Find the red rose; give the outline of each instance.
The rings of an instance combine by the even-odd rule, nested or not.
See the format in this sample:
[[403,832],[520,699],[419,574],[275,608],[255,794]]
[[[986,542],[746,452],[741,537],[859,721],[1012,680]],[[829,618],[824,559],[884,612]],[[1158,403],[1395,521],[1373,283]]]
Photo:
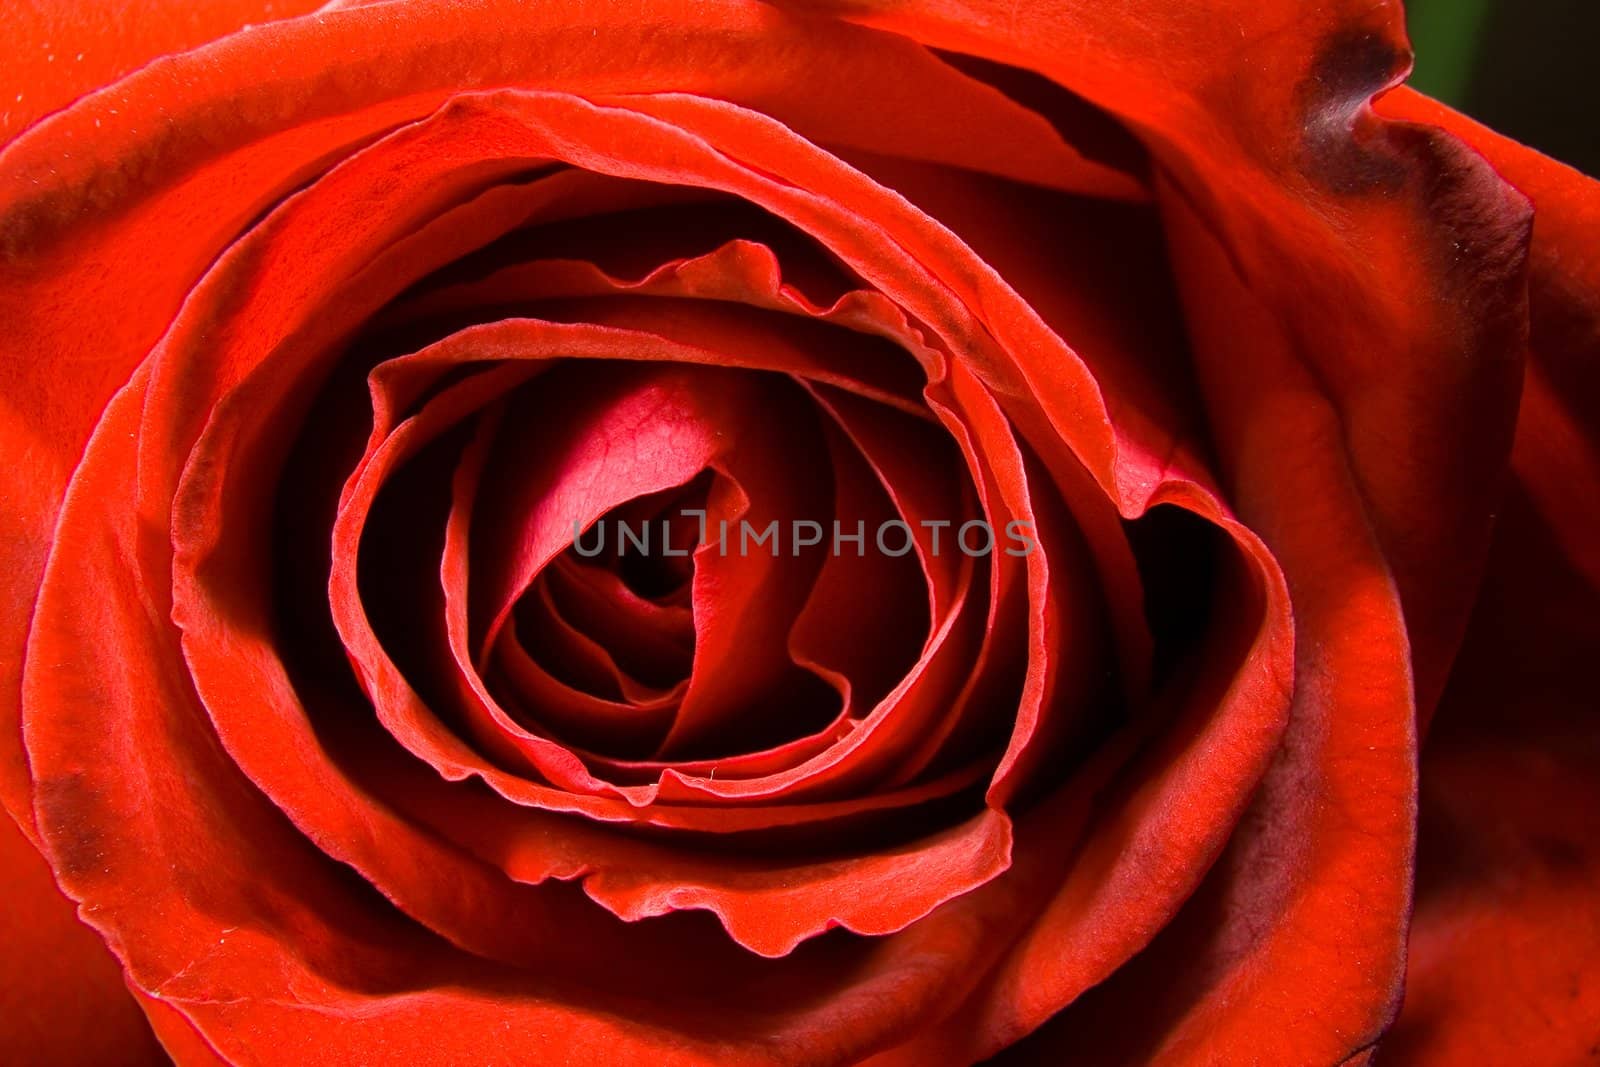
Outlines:
[[855,4],[309,3],[9,13],[0,202],[4,761],[11,909],[1,1045],[15,1062],[155,1060],[246,1063],[1049,1063],[1366,1063],[1382,1038],[1385,1062],[1579,1062],[1599,1029],[1595,727],[1585,674],[1600,643],[1600,193],[1590,181],[1396,86],[1409,64],[1398,3]]

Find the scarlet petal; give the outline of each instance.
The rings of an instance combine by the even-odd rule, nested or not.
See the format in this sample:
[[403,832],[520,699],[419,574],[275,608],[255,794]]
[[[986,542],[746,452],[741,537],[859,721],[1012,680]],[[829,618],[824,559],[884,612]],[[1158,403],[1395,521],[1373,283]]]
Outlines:
[[[556,561],[546,578],[552,606],[575,633],[593,642],[615,669],[617,685],[633,699],[645,699],[660,692],[659,684],[671,684],[686,677],[691,666],[694,636],[691,607],[675,600],[669,604],[645,598],[627,584],[621,575],[605,567],[587,566],[565,555]],[[682,549],[692,542],[692,533],[675,546]]]
[[1011,865],[1012,821],[999,811],[987,810],[951,829],[932,835],[909,849],[825,859],[817,863],[786,865],[771,870],[741,871],[688,859],[648,872],[616,867],[587,880],[585,891],[624,919],[636,919],[685,907],[705,907],[718,914],[733,939],[760,955],[779,958],[794,950],[801,941],[838,926],[868,936],[898,933],[962,893],[991,882]]
[[[1234,464],[1238,506],[1282,567],[1295,612],[1294,698],[1285,734],[1257,795],[1196,896],[1143,955],[1078,1009],[1070,1009],[1041,1041],[1091,1039],[1100,1059],[1114,1064],[1159,1055],[1200,1063],[1208,1056],[1257,1055],[1286,1062],[1341,1062],[1377,1039],[1397,1006],[1413,842],[1414,718],[1405,626],[1385,559],[1366,530],[1364,510],[1341,452],[1325,447],[1334,417],[1316,391],[1303,388],[1260,299],[1230,278],[1219,247],[1194,219],[1173,219],[1180,273],[1210,280],[1205,298],[1187,305],[1200,360],[1214,380],[1224,462]],[[1129,1019],[1147,1008],[1160,1023],[1146,1030],[1125,1025],[1086,1035],[1093,1018]],[[1180,958],[1186,961],[1164,998],[1148,999],[1149,982]],[[1308,991],[1324,1010],[1307,1026],[1295,1006]],[[1292,1028],[1273,1023],[1281,1011],[1301,1021]]]
[[85,926],[75,913],[75,903],[61,892],[45,860],[9,818],[0,817],[0,868],[6,872],[4,908],[0,908],[0,942],[7,956],[0,971],[0,1055],[15,1063],[73,1063],[116,1062],[153,1066],[167,1062],[125,983],[120,966],[96,932]]
[[1439,125],[1485,156],[1498,172],[1533,202],[1534,218],[1529,258],[1528,299],[1530,365],[1524,379],[1512,458],[1513,473],[1563,551],[1592,587],[1600,583],[1600,497],[1579,488],[1600,483],[1600,258],[1593,252],[1600,237],[1600,182],[1492,132],[1467,118],[1409,90],[1400,89],[1378,101],[1379,112],[1415,122]]
[[1600,806],[1600,751],[1593,707],[1592,655],[1600,639],[1600,437],[1600,191],[1600,184],[1406,89],[1380,100],[1379,111],[1410,121],[1441,125],[1481,153],[1535,205],[1529,284],[1530,354],[1512,457],[1513,484],[1497,524],[1486,580],[1461,657],[1430,727],[1422,753],[1419,865],[1405,1004],[1381,1055],[1397,1063],[1447,1064],[1468,1056],[1554,1066],[1593,1057],[1600,1026],[1600,933],[1591,893],[1600,865],[1600,834],[1585,816]]
[[[989,891],[1022,916],[1003,951],[955,1012],[937,1028],[885,1056],[884,1065],[924,1063],[941,1049],[959,1059],[981,1059],[1022,1038],[1065,1005],[1071,1005],[1042,1031],[1034,1056],[1051,1063],[1070,1048],[1096,1048],[1095,1062],[1119,1062],[1116,1040],[1165,1041],[1178,1026],[1099,1026],[1116,1008],[1075,1006],[1090,988],[1108,981],[1128,994],[1130,1014],[1161,1003],[1151,991],[1209,979],[1215,973],[1153,952],[1148,942],[1175,919],[1233,835],[1252,832],[1246,807],[1277,749],[1289,715],[1293,644],[1288,600],[1274,562],[1260,541],[1193,489],[1167,488],[1171,502],[1204,515],[1228,534],[1217,618],[1208,621],[1205,645],[1196,651],[1192,667],[1137,720],[1104,742],[1054,795],[1018,819],[1013,875],[973,895],[974,908]],[[1206,911],[1198,920],[1208,932],[1218,924],[1217,913]],[[1155,983],[1140,969],[1147,958],[1163,979]],[[1084,795],[1102,798],[1092,814],[1082,808]]]
[[65,0],[9,5],[0,14],[0,41],[5,41],[9,57],[6,86],[15,96],[0,113],[0,146],[36,121],[160,56],[185,51],[229,35],[245,26],[294,17],[316,9],[323,0],[227,0],[196,8],[177,0],[142,0],[113,7],[90,6]]
[[[301,705],[318,694],[294,692],[262,635],[261,578],[249,528],[239,525],[239,511],[218,505],[248,491],[238,474],[271,463],[274,427],[254,425],[245,397],[263,398],[287,387],[289,369],[318,355],[310,346],[283,346],[272,366],[285,377],[251,374],[273,344],[273,332],[292,324],[257,306],[260,329],[238,334],[223,363],[222,390],[240,382],[205,428],[178,492],[176,620],[185,628],[189,668],[230,754],[305,833],[383,888],[406,912],[450,940],[488,957],[521,959],[547,941],[552,922],[579,925],[595,921],[545,881],[586,875],[591,865],[619,871],[650,858],[647,851],[601,828],[569,827],[564,820],[522,813],[537,847],[531,857],[519,855],[515,875],[529,885],[497,883],[470,857],[449,848],[396,816],[418,817],[399,799],[387,803],[366,794],[391,791],[445,806],[471,793],[442,783],[412,786],[418,772],[393,752],[352,745],[336,755],[310,729],[311,719],[328,717]],[[985,631],[982,612],[964,610],[966,598],[959,586],[945,628],[959,627],[960,638],[929,656],[938,669],[923,672],[923,685],[906,697],[915,714],[886,707],[857,735],[811,762],[765,781],[696,781],[682,773],[663,775],[661,796],[693,797],[818,798],[885,774],[897,752],[918,741],[918,722],[936,719]],[[588,775],[572,753],[540,745],[551,760],[540,767],[573,792],[503,776],[425,719],[426,711],[351,616],[350,567],[334,565],[335,599],[350,644],[380,711],[408,744],[422,738],[434,747],[422,752],[450,779],[479,775],[508,799],[558,812],[592,810],[608,818],[632,818],[625,806],[588,801],[654,801],[653,795],[629,796]],[[835,922],[886,933],[927,913],[928,909],[993,878],[1006,864],[1004,819],[986,815],[951,839],[927,844],[935,867],[947,874],[888,901],[837,902],[828,886],[829,869],[794,874],[822,888],[782,931],[739,923],[761,909],[737,904],[752,887],[716,888],[731,929],[746,930],[767,951],[778,952]],[[664,354],[678,362],[732,363],[727,353],[612,327],[511,322],[449,338],[457,350],[508,361],[490,373],[522,374],[515,362],[560,356],[605,356],[619,339],[638,360]],[[612,108],[605,121],[649,131],[676,143],[661,161],[637,163],[559,142],[587,162],[629,173],[684,178],[678,168],[691,161],[707,170],[688,177],[745,185],[781,200],[793,199],[782,187],[750,171],[733,168],[650,120]],[[431,137],[454,138],[461,120],[498,111],[496,102],[486,112],[467,104],[359,159],[337,177],[360,185],[365,166],[373,179],[390,180],[393,148],[405,158]],[[446,237],[433,224],[396,243],[397,257],[382,257],[358,277],[363,301],[372,301],[436,252]],[[145,450],[155,464],[200,427],[165,395],[162,403],[144,408],[152,438]],[[468,389],[493,394],[480,375],[445,389],[414,418],[447,423],[446,398],[464,414],[484,397],[467,397]],[[367,483],[381,478],[380,454],[393,463],[419,432],[404,423],[378,449],[359,477]],[[242,716],[244,691],[270,704],[275,728],[265,732]],[[560,124],[602,113],[578,101],[551,101],[550,115]],[[827,209],[832,234],[857,245],[861,225],[835,207]],[[638,947],[673,938],[679,925],[630,928],[628,939]],[[175,343],[165,372],[175,384],[198,351]],[[308,205],[333,193],[317,185],[286,227],[316,215]],[[407,176],[425,182],[442,161],[434,151]],[[155,471],[141,486],[156,511],[164,479]],[[920,295],[924,306],[960,321],[960,308],[940,308],[937,291]],[[334,255],[308,261],[337,279],[342,261]],[[348,514],[362,507],[363,487],[344,496]],[[918,266],[899,255],[898,271],[917,278]],[[297,283],[305,286],[308,262],[297,263]],[[294,243],[269,228],[261,240]],[[511,152],[502,165],[539,158]],[[338,541],[348,549],[353,533],[341,527]],[[593,936],[622,936],[602,923]],[[494,196],[488,194],[463,206],[474,218],[474,206]],[[521,195],[506,189],[507,209]],[[459,177],[441,187],[460,192]],[[969,583],[976,565],[962,562]],[[932,365],[943,357],[920,350]],[[234,463],[211,462],[226,452]],[[782,892],[781,877],[766,892]]]
[[[511,622],[513,609],[547,567],[573,543],[577,531],[587,529],[610,510],[640,496],[683,485],[707,468],[716,453],[716,422],[704,418],[681,367],[627,364],[613,376],[579,364],[554,371],[545,386],[513,407],[507,431],[480,437],[458,476],[445,545],[444,568],[448,638],[464,708],[484,740],[492,742],[503,719],[479,672],[488,651]],[[623,750],[651,752],[675,718],[677,704],[635,718]],[[522,752],[526,746],[513,733],[497,744],[498,750]],[[475,468],[487,461],[483,486]],[[540,766],[537,754],[525,752],[534,767]],[[536,720],[540,707],[528,708]]]
[[[231,28],[264,21],[247,0],[196,10],[158,1],[106,10],[52,3],[5,6],[0,33],[14,59],[3,135],[82,94],[75,102],[6,144],[0,158],[0,231],[6,235],[0,319],[13,325],[1,343],[7,396],[0,419],[7,454],[28,459],[6,466],[0,538],[8,562],[0,588],[0,694],[18,692],[22,648],[63,492],[100,412],[166,330],[203,272],[271,205],[361,145],[427,115],[456,91],[512,85],[603,91],[618,87],[617,57],[629,56],[624,83],[631,92],[697,90],[758,106],[816,138],[1002,172],[1054,185],[1136,198],[1146,195],[1138,178],[1086,158],[1032,113],[908,43],[824,20],[781,18],[765,5],[737,0],[705,7],[664,0],[645,9],[604,11],[582,3],[426,3],[406,5],[397,34],[383,5],[261,25],[153,63],[166,50],[198,46]],[[0,755],[0,800],[31,834],[26,768],[20,752],[9,744]],[[0,726],[14,724],[20,712],[9,695],[0,701]],[[278,15],[300,14],[311,5],[279,0]],[[953,117],[948,129],[924,121],[929,115]],[[112,86],[89,92],[125,71],[133,72]],[[868,121],[857,100],[875,100]]]
[[[1260,532],[1289,579],[1299,638],[1298,690],[1286,754],[1235,846],[1246,857],[1279,834],[1309,842],[1299,863],[1217,879],[1221,914],[1250,928],[1250,952],[1234,956],[1153,1040],[1161,1051],[1215,1055],[1261,1055],[1261,1034],[1282,1035],[1287,1060],[1333,1062],[1359,1052],[1381,1032],[1397,1006],[1412,846],[1409,809],[1414,788],[1413,699],[1427,709],[1439,693],[1473,596],[1463,577],[1479,571],[1511,436],[1520,347],[1522,252],[1528,216],[1519,198],[1446,136],[1377,119],[1368,102],[1399,77],[1405,59],[1398,5],[1329,3],[1309,12],[1220,0],[1133,21],[1116,5],[1027,5],[1021,23],[1000,23],[973,4],[936,0],[847,16],[1042,73],[1129,121],[1157,161],[1163,208],[1224,473],[1241,519]],[[1211,47],[1256,71],[1248,99],[1215,80]],[[1319,979],[1317,1028],[1307,1029],[1294,1012],[1309,973]],[[1317,948],[1360,945],[1359,975]],[[1315,502],[1317,531],[1287,512],[1288,501]],[[1081,55],[1046,46],[1070,38],[1107,42]],[[1332,529],[1345,530],[1339,551],[1326,539]],[[1297,990],[1280,1002],[1268,988]]]
[[229,1063],[201,1034],[192,1021],[168,1003],[141,990],[133,989],[133,994],[145,1013],[150,1026],[159,1039],[171,1062],[188,1067],[230,1067]]
[[[915,549],[892,540],[886,553],[875,544],[856,551],[842,541],[826,557],[814,585],[786,640],[792,657],[827,680],[839,692],[843,714],[858,719],[887,695],[915,662],[932,629],[928,604],[934,595],[923,571],[908,555]],[[858,530],[869,540],[896,521],[906,523],[871,462],[832,418],[825,418],[823,428],[834,476],[834,521],[845,535]],[[871,414],[879,424],[891,424],[897,413],[873,404]],[[937,452],[923,453],[919,472],[931,473]],[[832,414],[815,384],[807,387],[822,410]],[[900,534],[909,541],[914,536],[909,526]]]
[[[1600,729],[1596,728],[1591,665],[1600,641],[1600,585],[1567,550],[1561,532],[1524,488],[1512,491],[1499,522],[1486,583],[1455,674],[1434,719],[1422,753],[1417,896],[1410,939],[1405,1002],[1394,1028],[1382,1047],[1382,1059],[1399,1064],[1447,1065],[1472,1057],[1554,1067],[1592,1059],[1600,1022],[1600,920],[1594,906],[1594,886],[1600,877],[1600,837],[1591,814],[1600,808]],[[1600,531],[1590,527],[1588,546]]]
[[[171,568],[167,545],[136,537],[133,491],[119,452],[146,405],[141,374],[108,412],[69,499],[39,610],[28,674],[28,741],[40,782],[40,822],[69,892],[93,900],[95,920],[116,931],[139,987],[180,1010],[224,1057],[237,1060],[265,1042],[278,1054],[355,1058],[375,1040],[424,1039],[449,1059],[482,1060],[484,1034],[541,1048],[551,1032],[585,1042],[600,1057],[671,1063],[733,1059],[753,1039],[779,1043],[786,1059],[817,1057],[823,1048],[858,1059],[897,1040],[971,978],[962,965],[985,954],[986,935],[1001,920],[990,912],[925,920],[879,942],[838,941],[771,963],[683,923],[623,926],[556,887],[511,887],[373,799],[350,775],[336,773],[296,703],[252,648],[232,647],[253,662],[208,658],[201,611],[183,613],[195,632],[187,665],[166,615],[147,613],[142,599]],[[414,761],[384,763],[382,751],[364,745],[356,755],[374,761],[356,780],[395,787],[424,805],[462,796]],[[400,915],[314,848],[303,831],[479,953],[468,958]],[[749,990],[751,1000],[711,1019],[682,1010],[712,994],[678,964],[687,951],[708,962],[705,976]],[[189,684],[190,671],[208,681],[215,723],[248,721],[224,755]],[[62,648],[93,649],[90,632],[115,639],[116,656],[67,660]],[[122,686],[119,663],[131,652],[148,668],[137,686]],[[239,771],[248,766],[285,807],[276,810]],[[262,883],[232,877],[239,870],[270,870],[282,878]],[[510,954],[530,968],[507,970],[484,958]],[[78,582],[93,586],[95,613],[84,613]],[[577,856],[596,856],[593,842],[573,841]],[[162,746],[132,744],[157,735]],[[797,1002],[818,1010],[795,1015]]]

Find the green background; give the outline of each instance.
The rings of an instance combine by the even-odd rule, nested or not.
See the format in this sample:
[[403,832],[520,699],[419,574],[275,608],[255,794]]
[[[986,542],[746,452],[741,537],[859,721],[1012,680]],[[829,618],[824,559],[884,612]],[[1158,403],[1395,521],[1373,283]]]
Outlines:
[[1405,7],[1417,65],[1410,83],[1503,133],[1600,177],[1600,80],[1595,77],[1600,61],[1600,0],[1408,0]]

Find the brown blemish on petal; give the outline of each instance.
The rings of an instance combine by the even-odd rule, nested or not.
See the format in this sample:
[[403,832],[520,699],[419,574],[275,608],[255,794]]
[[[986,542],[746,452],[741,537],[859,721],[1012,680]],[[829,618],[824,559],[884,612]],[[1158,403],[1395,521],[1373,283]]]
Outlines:
[[92,813],[100,806],[98,790],[84,772],[75,771],[41,781],[36,787],[35,806],[38,823],[55,871],[65,882],[72,882],[104,874],[107,855],[100,826],[104,823]]
[[1295,92],[1302,119],[1302,167],[1311,182],[1345,196],[1395,190],[1405,183],[1408,168],[1393,146],[1371,128],[1370,101],[1374,95],[1398,83],[1410,69],[1411,56],[1385,35],[1374,31],[1349,31],[1331,38],[1314,57],[1309,74]]

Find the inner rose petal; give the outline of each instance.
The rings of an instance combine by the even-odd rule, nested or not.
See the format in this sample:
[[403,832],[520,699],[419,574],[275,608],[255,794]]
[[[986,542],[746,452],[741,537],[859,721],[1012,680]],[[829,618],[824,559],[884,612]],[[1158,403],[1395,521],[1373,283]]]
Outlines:
[[[609,394],[633,373],[647,376],[640,399],[663,428],[681,434],[696,428],[705,435],[680,472],[672,475],[659,450],[639,445],[655,436],[654,422],[642,422],[631,407],[618,408],[606,423],[561,430],[531,413],[521,423],[532,428],[532,439],[502,441],[507,473],[484,498],[488,542],[475,553],[491,568],[480,581],[489,614],[486,639],[494,641],[514,602],[573,539],[573,530],[588,526],[623,498],[666,488],[666,484],[626,482],[635,472],[681,484],[709,466],[723,469],[727,490],[745,501],[735,512],[757,529],[801,515],[825,517],[827,468],[812,468],[823,477],[807,503],[803,481],[784,471],[796,450],[807,451],[804,425],[785,425],[785,392],[757,377],[717,369],[620,368],[595,384]],[[694,614],[697,631],[694,667],[674,728],[708,717],[730,732],[770,730],[750,714],[792,717],[817,702],[817,690],[784,678],[796,674],[781,637],[806,594],[821,556],[781,560],[761,552],[706,552],[696,552]],[[610,497],[588,507],[568,495],[567,485],[590,487]],[[550,389],[563,409],[582,409],[581,389]],[[777,706],[759,714],[753,709],[778,697],[796,702],[788,712]],[[541,455],[539,466],[517,457]]]
[[668,780],[667,778],[667,782],[669,782],[673,780],[669,778]]
[[[472,441],[460,459],[452,479],[450,514],[446,527],[440,576],[444,593],[443,607],[448,621],[444,636],[430,627],[431,646],[438,655],[431,663],[436,678],[444,678],[436,692],[447,692],[452,682],[465,701],[465,717],[482,733],[498,741],[504,720],[500,700],[484,705],[463,683],[459,648],[465,612],[452,610],[452,604],[460,605],[464,586],[465,515],[473,509],[486,464],[500,435],[507,403],[503,402],[481,420]],[[651,751],[669,727],[681,697],[680,693],[659,694],[647,701],[622,703],[596,696],[593,689],[556,681],[538,665],[525,657],[520,661],[523,697],[533,697],[536,703],[520,705],[527,714],[516,717],[539,733],[538,722],[557,725],[562,739],[594,737],[605,747]],[[590,649],[574,648],[584,638],[564,627],[547,599],[546,625],[538,632],[557,657],[565,648],[568,664]],[[502,641],[515,635],[517,627],[508,625],[499,633]],[[440,637],[446,637],[452,656],[445,656]],[[592,666],[604,673],[605,665],[595,661]],[[435,598],[429,597],[424,602],[432,607]]]
[[[797,217],[803,216],[808,227],[813,223],[833,244],[855,259],[864,272],[878,274],[878,280],[917,309],[910,323],[914,331],[931,331],[909,349],[925,360],[925,366],[936,374],[947,365],[952,349],[964,355],[975,354],[984,371],[984,384],[1006,384],[1003,349],[984,337],[983,329],[959,308],[944,306],[939,302],[949,296],[950,277],[920,272],[911,262],[898,262],[893,270],[880,270],[881,264],[868,264],[857,256],[849,224],[826,203],[813,203],[801,206],[797,200],[786,203]],[[851,785],[871,780],[889,768],[873,765],[882,761],[882,751],[876,747],[847,742],[830,749],[827,756],[782,782],[765,783],[753,789],[742,786],[729,792],[728,796],[766,797],[785,796],[792,800],[804,799],[808,793],[834,789],[850,792]],[[962,654],[949,656],[950,672],[945,672],[937,649],[923,661],[940,676],[939,683],[928,686],[928,694],[948,692],[948,686],[961,676],[952,669],[959,663],[970,665],[989,631],[986,610],[967,611],[962,608],[977,599],[959,591],[948,617],[935,621],[935,625],[947,633],[961,632],[957,644],[962,645]],[[463,762],[458,769],[492,782],[496,791],[551,805],[554,810],[599,810],[599,806],[574,794],[562,799],[555,791],[542,790],[537,783],[514,783],[493,774],[492,769]],[[789,195],[776,185],[765,186],[749,172],[717,171],[725,164],[712,161],[708,172],[718,172],[717,181],[726,181],[748,195],[758,195],[771,205],[782,206]],[[395,686],[396,679],[375,658],[372,679],[378,692],[375,702],[381,704],[386,699],[401,704],[415,701],[415,694],[406,694],[403,686]],[[701,796],[721,796],[709,789],[709,783],[699,782],[668,772],[663,775],[660,790],[664,797],[669,787],[690,792],[699,791]],[[969,591],[974,580],[991,586],[990,565],[984,564],[963,567],[966,575],[962,583]],[[629,341],[646,347],[676,345],[680,357],[694,347],[641,333]],[[886,714],[869,724],[870,731],[858,730],[856,734],[889,730],[888,736],[892,737],[898,715]],[[1099,428],[1091,417],[1081,430],[1086,437],[1077,443],[1088,446]],[[584,338],[595,348],[594,341],[603,335],[603,329],[586,335],[581,329],[568,333],[565,339]],[[961,421],[962,415],[946,395],[947,416],[952,427]],[[577,783],[583,776],[581,765],[557,768]],[[975,464],[974,476],[981,486],[989,476],[985,461]],[[681,166],[684,158],[695,157],[696,150],[687,139],[680,147],[687,153],[674,164]],[[939,247],[940,237],[935,233],[918,235],[929,243],[926,248]],[[1007,298],[1004,288],[989,288],[987,295],[1002,302]],[[595,789],[594,800],[605,799],[603,786],[597,782],[584,788]],[[599,165],[607,162],[597,155],[586,155],[583,161]],[[950,244],[942,250],[959,259],[959,247]],[[370,865],[381,865],[381,857],[369,856],[363,858]],[[989,504],[991,510],[1004,501],[991,494]],[[940,700],[928,700],[927,708],[939,706]],[[484,335],[472,337],[472,343],[488,338]],[[551,751],[552,760],[559,765],[558,753]],[[604,337],[608,342],[617,339],[613,333]],[[1093,459],[1093,448],[1086,448],[1086,453]],[[525,349],[523,337],[516,347]],[[844,771],[847,761],[856,765]],[[938,261],[940,255],[931,255],[928,259]],[[896,706],[893,700],[884,703],[890,707]],[[900,722],[899,727],[904,730],[908,722]],[[1011,588],[1020,588],[1012,579]],[[899,747],[897,741],[886,748]],[[446,744],[440,752],[450,751]],[[692,356],[684,361],[696,362]],[[899,255],[890,249],[891,257]],[[637,358],[630,349],[630,358]],[[899,695],[909,696],[909,690]],[[185,616],[191,621],[198,617]],[[589,120],[595,115],[586,113]],[[515,358],[526,358],[524,353]]]
[[[667,603],[641,596],[618,571],[588,563],[571,550],[556,559],[540,578],[552,597],[552,604],[572,626],[595,641],[610,657],[621,673],[620,686],[625,692],[642,684],[653,689],[689,676],[695,637],[692,609],[686,600],[688,582]],[[692,546],[697,531],[673,538],[677,547]]]

